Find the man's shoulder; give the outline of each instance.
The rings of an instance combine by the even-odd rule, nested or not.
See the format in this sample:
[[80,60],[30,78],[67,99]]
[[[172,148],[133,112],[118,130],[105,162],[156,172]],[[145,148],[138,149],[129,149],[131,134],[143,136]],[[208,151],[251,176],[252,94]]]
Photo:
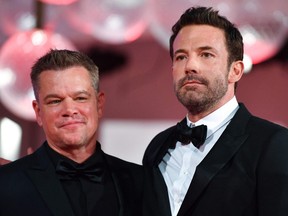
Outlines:
[[266,135],[278,133],[280,132],[281,133],[288,134],[288,129],[285,127],[281,125],[266,119],[260,118],[262,117],[252,116],[249,123],[250,125],[250,130],[257,131],[262,131],[263,135],[267,134]]
[[145,166],[154,164],[155,160],[158,156],[159,151],[161,151],[161,148],[165,147],[167,144],[167,142],[173,142],[174,138],[174,136],[173,135],[176,128],[176,125],[174,125],[162,131],[155,136],[151,141],[147,147],[144,153],[142,164]]
[[0,166],[0,176],[7,174],[5,175],[7,175],[10,173],[14,174],[19,173],[32,168],[39,168],[39,164],[40,164],[47,159],[45,159],[46,155],[45,150],[43,146],[41,146],[35,150],[32,154],[26,155],[17,159],[16,160],[2,166]]
[[160,140],[164,140],[170,135],[172,134],[176,127],[176,125],[174,125],[162,131],[155,135],[153,139],[151,141],[149,145],[155,142],[159,143],[160,142],[162,141]]
[[0,166],[0,182],[9,181],[9,182],[18,181],[20,176],[33,166],[34,162],[33,162],[34,160],[32,155],[27,155],[29,156],[26,156],[16,160],[4,165]]
[[274,136],[276,134],[283,134],[281,135],[287,136],[288,132],[287,128],[281,125],[271,121],[250,113],[246,107],[242,104],[240,104],[240,108],[232,120],[231,125],[232,126],[228,126],[228,128],[233,130],[242,131],[245,133],[249,133],[257,137],[260,136],[266,138],[270,136]]
[[133,169],[137,169],[142,167],[141,166],[135,163],[127,161],[112,155],[108,154],[104,152],[103,152],[106,162],[107,160],[108,165],[116,168],[121,168],[125,169],[125,168],[129,169],[129,168]]
[[143,178],[143,168],[141,165],[126,161],[114,156],[104,153],[105,159],[106,163],[107,161],[108,168],[114,176],[118,178],[118,180],[125,182],[129,181],[131,185],[137,182],[138,185],[142,184]]

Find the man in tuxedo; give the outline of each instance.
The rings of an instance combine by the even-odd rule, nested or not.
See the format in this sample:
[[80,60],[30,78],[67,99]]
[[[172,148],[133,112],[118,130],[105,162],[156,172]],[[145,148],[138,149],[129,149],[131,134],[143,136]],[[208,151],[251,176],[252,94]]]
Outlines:
[[101,150],[101,146],[97,139],[97,132],[99,121],[102,115],[104,103],[104,93],[99,90],[99,79],[98,68],[88,56],[77,51],[61,50],[51,50],[32,66],[31,78],[36,100],[32,102],[38,124],[43,127],[47,139],[40,148],[30,155],[0,167],[0,216],[36,215],[46,216],[50,215],[59,216],[87,216],[91,215],[116,216],[130,216],[141,215],[143,170],[141,166],[127,162],[106,154]]
[[160,133],[154,137],[145,152],[143,162],[145,172],[144,211],[145,216],[270,216],[288,216],[288,129],[251,115],[244,105],[238,102],[235,95],[236,86],[243,73],[243,47],[242,36],[236,27],[229,21],[212,8],[198,7],[193,7],[186,10],[172,28],[172,35],[170,39],[170,53],[173,64],[172,71],[175,93],[181,104],[187,108],[187,116],[177,124]]

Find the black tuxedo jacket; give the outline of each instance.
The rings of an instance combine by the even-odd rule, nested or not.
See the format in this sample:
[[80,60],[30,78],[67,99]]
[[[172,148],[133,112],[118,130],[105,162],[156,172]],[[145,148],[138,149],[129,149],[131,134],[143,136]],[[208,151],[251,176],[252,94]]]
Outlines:
[[[288,216],[288,129],[251,115],[242,103],[240,107],[230,123],[212,149],[197,167],[196,171],[184,200],[178,214],[180,216]],[[143,162],[145,173],[145,177],[144,206],[143,210],[145,216],[167,216],[171,215],[166,185],[158,166],[166,152],[171,142],[176,143],[175,132],[175,125],[157,135],[150,143],[144,155]]]
[[[4,166],[0,167],[0,216],[18,216],[22,215],[37,216],[73,216],[74,214],[67,197],[55,173],[55,169],[43,146],[41,146],[36,152],[30,155]],[[115,186],[120,207],[119,216],[131,216],[140,215],[142,199],[143,179],[143,172],[141,166],[118,159],[103,152],[106,161],[109,167]]]

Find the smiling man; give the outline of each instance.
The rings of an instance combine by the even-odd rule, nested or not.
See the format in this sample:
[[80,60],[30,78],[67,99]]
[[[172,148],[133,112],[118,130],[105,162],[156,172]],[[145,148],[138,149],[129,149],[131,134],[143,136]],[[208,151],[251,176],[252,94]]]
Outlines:
[[32,215],[82,216],[99,215],[108,216],[131,216],[140,215],[142,188],[142,168],[138,165],[126,162],[104,153],[99,142],[97,142],[97,132],[99,125],[99,120],[102,116],[104,104],[104,93],[99,90],[99,79],[98,68],[88,56],[79,52],[66,50],[52,50],[37,61],[32,68],[31,78],[36,100],[32,102],[38,124],[43,128],[46,136],[46,141],[37,151],[23,158],[0,167],[0,216],[7,216]]

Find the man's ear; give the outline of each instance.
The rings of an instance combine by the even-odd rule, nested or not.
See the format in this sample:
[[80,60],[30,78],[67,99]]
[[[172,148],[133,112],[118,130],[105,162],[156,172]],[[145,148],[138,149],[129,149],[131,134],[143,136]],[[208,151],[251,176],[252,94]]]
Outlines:
[[103,114],[104,110],[105,98],[105,94],[102,92],[98,92],[97,95],[97,106],[98,114],[99,118],[101,118]]
[[40,114],[40,110],[38,102],[35,100],[33,100],[32,103],[32,107],[33,107],[36,118],[36,120],[39,126],[42,126],[42,120]]
[[241,78],[243,74],[244,70],[244,65],[242,61],[236,61],[232,63],[229,74],[228,78],[228,82],[230,83],[234,83],[238,82]]

